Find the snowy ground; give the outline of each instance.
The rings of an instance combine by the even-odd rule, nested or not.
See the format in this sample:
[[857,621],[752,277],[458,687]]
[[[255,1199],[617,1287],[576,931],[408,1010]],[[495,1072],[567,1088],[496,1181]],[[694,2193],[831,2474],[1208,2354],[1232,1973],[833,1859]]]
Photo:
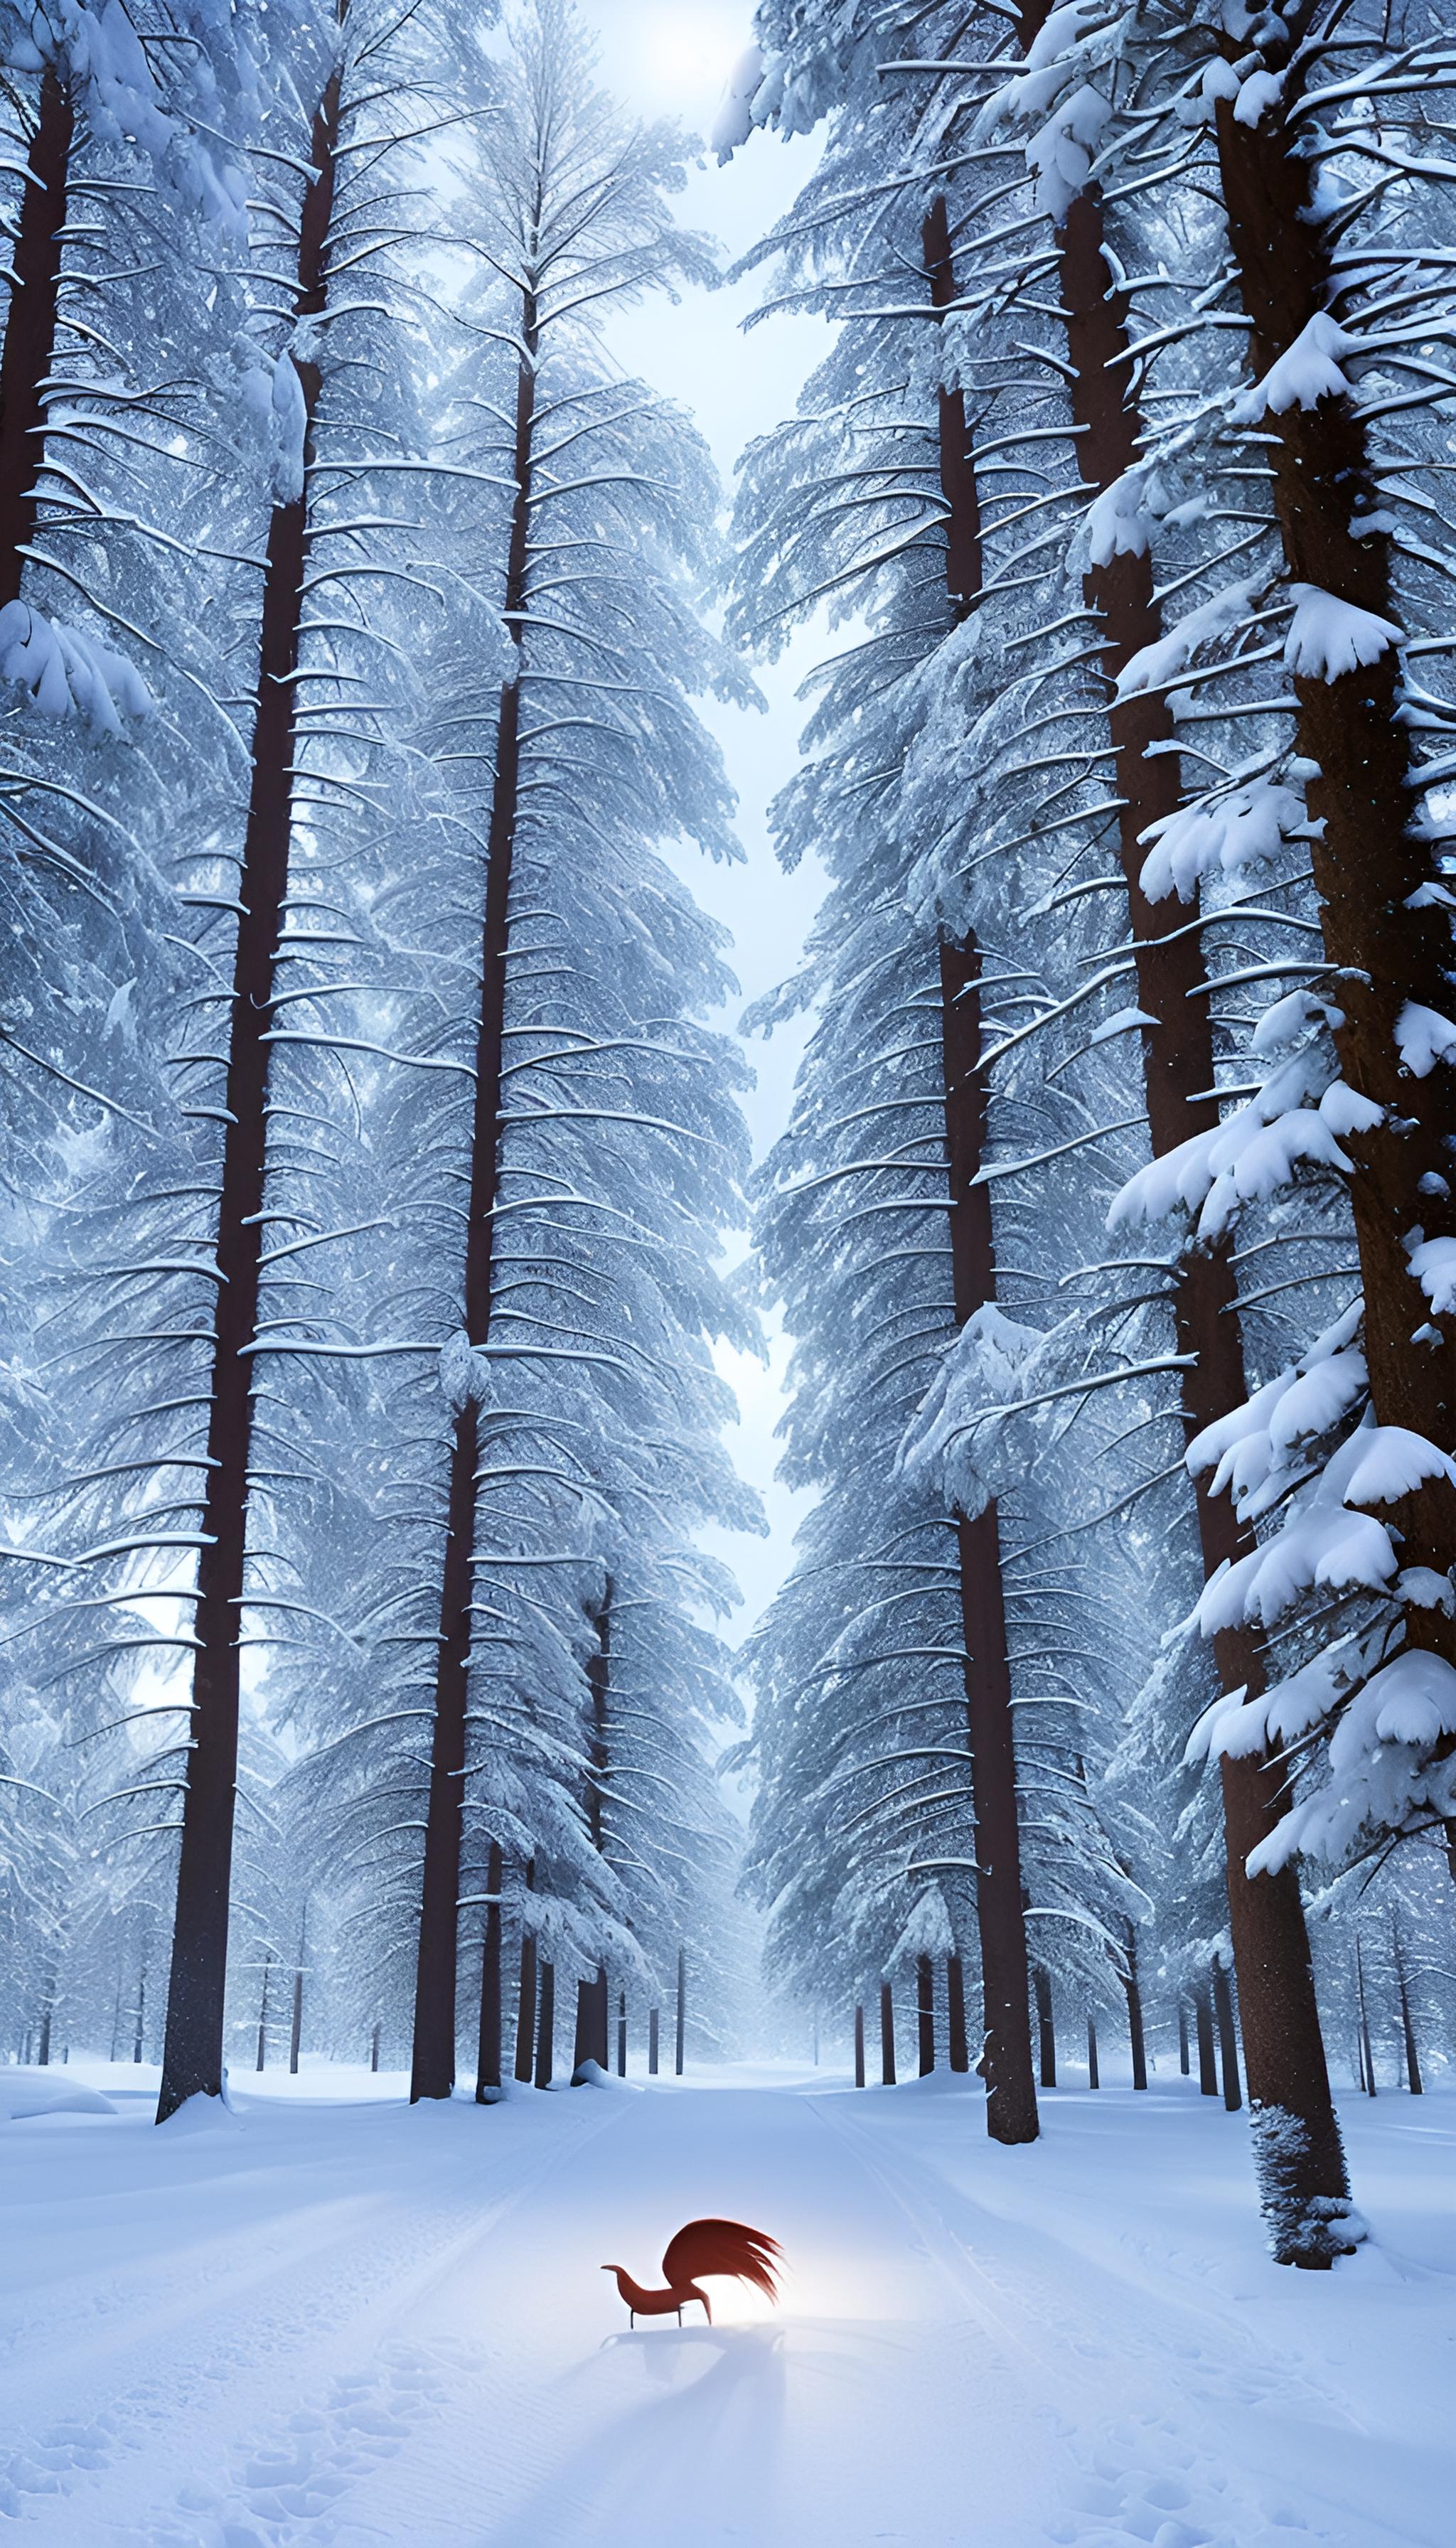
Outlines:
[[[239,2118],[153,2132],[136,2072],[88,2064],[47,2078],[103,2088],[118,2109],[3,2119],[26,2095],[16,2072],[0,2070],[0,2508],[22,2537],[85,2548],[253,2548],[304,2541],[352,2548],[680,2548],[732,2539],[749,2548],[1370,2548],[1396,2542],[1447,2548],[1456,2528],[1456,2093],[1346,2102],[1345,2119],[1373,2246],[1329,2277],[1282,2273],[1264,2261],[1253,2221],[1244,2125],[1182,2084],[1048,2096],[1041,2145],[1009,2154],[987,2146],[977,2096],[939,2088],[854,2094],[815,2074],[725,2073],[706,2086],[521,2096],[504,2108],[404,2109],[397,2082],[334,2071],[239,2100]],[[602,2259],[651,2279],[670,2232],[705,2210],[743,2217],[780,2236],[792,2267],[778,2314],[723,2286],[717,2325],[628,2327]]]

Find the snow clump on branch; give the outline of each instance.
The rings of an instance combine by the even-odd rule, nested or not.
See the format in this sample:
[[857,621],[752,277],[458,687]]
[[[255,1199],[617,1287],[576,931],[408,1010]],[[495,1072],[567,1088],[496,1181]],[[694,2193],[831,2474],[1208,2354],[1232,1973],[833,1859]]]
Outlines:
[[28,602],[17,598],[0,607],[0,679],[25,686],[38,713],[52,719],[79,718],[97,735],[120,735],[123,714],[138,720],[151,714],[152,699],[144,682],[128,660],[77,629],[47,618]]

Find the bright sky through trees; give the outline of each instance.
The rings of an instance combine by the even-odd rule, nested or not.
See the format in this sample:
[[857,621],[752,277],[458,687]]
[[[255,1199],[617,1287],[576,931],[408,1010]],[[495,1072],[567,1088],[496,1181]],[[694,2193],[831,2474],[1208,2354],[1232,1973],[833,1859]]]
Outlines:
[[[816,320],[785,318],[760,327],[746,344],[740,326],[761,296],[758,281],[750,277],[712,293],[694,292],[676,310],[655,302],[613,320],[613,341],[624,362],[692,410],[729,489],[745,445],[792,409],[800,383],[825,350],[826,332]],[[696,898],[732,929],[745,1005],[789,972],[823,881],[812,861],[786,878],[775,864],[765,820],[769,801],[793,770],[803,709],[794,694],[818,648],[802,638],[779,663],[757,672],[767,710],[761,715],[706,704],[704,712],[719,736],[739,798],[739,829],[748,864],[710,870],[694,853],[685,870]],[[584,0],[583,15],[599,36],[603,78],[636,113],[676,117],[690,133],[707,134],[728,76],[747,45],[751,12],[745,0]],[[721,1364],[740,1397],[741,1426],[732,1443],[737,1463],[765,1498],[773,1534],[765,1541],[726,1537],[721,1546],[745,1593],[731,1635],[751,1624],[783,1576],[802,1500],[774,1483],[783,1355],[776,1341],[770,1373],[753,1357],[726,1352]],[[689,178],[682,217],[716,235],[732,259],[748,248],[791,202],[818,155],[818,138],[784,145],[772,135],[719,169],[708,152]],[[802,1039],[797,1022],[751,1048],[759,1085],[748,1106],[757,1151],[762,1156],[783,1126]]]

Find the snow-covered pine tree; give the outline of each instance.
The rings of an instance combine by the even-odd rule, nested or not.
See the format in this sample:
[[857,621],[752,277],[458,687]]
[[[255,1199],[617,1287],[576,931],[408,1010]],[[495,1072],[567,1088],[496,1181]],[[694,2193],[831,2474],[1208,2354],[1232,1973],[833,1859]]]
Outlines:
[[[141,84],[94,90],[109,54],[99,35],[74,74],[78,102],[64,166],[66,219],[52,280],[43,449],[33,440],[11,489],[24,512],[25,597],[7,604],[2,676],[12,684],[0,842],[10,946],[4,1022],[8,1206],[5,1253],[17,1305],[7,1320],[10,1509],[9,1618],[22,1681],[55,1716],[66,1791],[80,1781],[88,1834],[73,1910],[84,1929],[91,1886],[141,1955],[158,1894],[145,1856],[156,1835],[158,1781],[143,1774],[129,1721],[132,1690],[187,1638],[170,1599],[155,1611],[152,1592],[194,1554],[197,1462],[187,1435],[185,1363],[206,1290],[195,1252],[196,1136],[177,1086],[175,1052],[196,981],[177,885],[200,846],[227,834],[245,747],[228,704],[238,631],[246,642],[251,417],[234,385],[248,306],[234,215],[241,188],[217,178],[216,145],[246,137],[267,97],[224,11],[190,37],[178,17],[176,116],[162,127],[143,106],[145,63],[122,11],[110,33]],[[109,1844],[119,1830],[142,1844],[122,1868]],[[29,97],[42,65],[27,58],[17,89]],[[186,117],[209,121],[205,145]]]
[[[216,1245],[217,1288],[204,1502],[195,1598],[193,1723],[185,1770],[177,1899],[159,2120],[194,2094],[221,2092],[231,1847],[240,1683],[239,1623],[249,1589],[247,1575],[249,1490],[258,1369],[257,1299],[273,1222],[266,1203],[269,1054],[277,1039],[299,1034],[281,1020],[278,963],[299,960],[281,943],[289,910],[289,844],[301,803],[349,782],[328,768],[329,746],[354,731],[367,762],[371,738],[351,659],[368,635],[331,626],[322,579],[359,536],[354,495],[367,463],[380,479],[410,465],[377,412],[379,368],[389,376],[405,287],[390,292],[389,260],[402,238],[398,223],[379,219],[378,168],[436,116],[432,105],[402,133],[393,122],[393,102],[417,74],[409,37],[365,0],[356,0],[303,65],[304,86],[316,90],[304,189],[281,186],[266,215],[283,270],[269,332],[282,337],[271,364],[272,506],[267,526],[250,775],[220,1053],[222,1137]],[[290,971],[288,1003],[325,998]],[[359,299],[355,278],[363,268],[378,288],[374,301]],[[308,765],[314,738],[324,746],[318,774]]]
[[1238,375],[1203,410],[1183,467],[1216,453],[1260,491],[1269,536],[1176,633],[1177,656],[1206,680],[1235,680],[1260,628],[1286,675],[1286,694],[1264,703],[1275,748],[1231,789],[1214,786],[1172,849],[1189,879],[1242,834],[1268,873],[1301,852],[1310,860],[1324,965],[1250,1025],[1260,1088],[1219,1134],[1187,1146],[1165,1191],[1136,1190],[1135,1207],[1189,1209],[1207,1233],[1268,1214],[1272,1244],[1298,1249],[1351,1210],[1361,1294],[1307,1292],[1306,1320],[1260,1391],[1195,1445],[1194,1460],[1267,1536],[1202,1605],[1206,1629],[1252,1620],[1276,1630],[1282,1673],[1243,1720],[1221,1710],[1201,1738],[1219,1756],[1277,1752],[1295,1788],[1289,1812],[1248,1864],[1277,1868],[1301,1846],[1331,1858],[1439,1830],[1450,1814],[1451,1485],[1440,1347],[1448,1195],[1441,1000],[1451,957],[1440,846],[1449,704],[1434,684],[1451,637],[1438,419],[1449,389],[1429,349],[1448,305],[1449,200],[1431,102],[1452,77],[1448,44],[1418,12],[1397,31],[1361,17],[1251,20],[1236,57],[1223,24],[1191,11],[1160,25],[1147,115],[1222,195],[1226,216],[1202,329],[1226,321],[1241,356]]
[[[872,635],[830,669],[809,738],[817,763],[781,809],[785,849],[811,837],[839,879],[815,938],[813,995],[824,1012],[762,1222],[767,1259],[796,1333],[822,1339],[798,1365],[807,1459],[792,1472],[826,1484],[826,1500],[806,1528],[806,1562],[757,1645],[773,1695],[763,1711],[766,1772],[757,1881],[777,1907],[778,1952],[800,1966],[858,1891],[866,1928],[840,1985],[859,1980],[904,1925],[904,1863],[888,1833],[938,1809],[959,1833],[922,1863],[974,1874],[993,2132],[1012,2140],[1035,2129],[1022,1875],[1029,1874],[1034,1918],[1090,1918],[1038,1898],[1052,1847],[1035,1874],[1019,1869],[1013,1707],[1066,1708],[1067,1697],[1013,1695],[1019,1648],[1035,1679],[1040,1650],[1006,1621],[1015,1600],[1029,1625],[1044,1594],[1030,1581],[1010,1592],[994,1497],[976,1493],[948,1527],[939,1493],[908,1492],[903,1513],[884,1499],[895,1439],[935,1370],[935,1354],[960,1327],[992,1360],[1010,1329],[993,1306],[995,1279],[980,1009],[1014,1012],[1034,977],[1003,954],[984,955],[961,910],[912,911],[915,851],[895,839],[897,776],[924,718],[929,667],[970,630],[983,594],[981,500],[960,386],[930,350],[956,293],[952,232],[965,229],[968,189],[911,151],[903,108],[890,108],[875,45],[862,46],[823,168],[767,248],[785,257],[784,298],[843,317],[843,343],[808,392],[801,419],[750,457],[742,626],[774,630],[827,595],[869,616]],[[1038,1760],[1045,1747],[1078,1748],[1049,1727],[1020,1748],[1023,1784],[1049,1786],[1060,1774],[1084,1800],[1081,1872],[1094,1896],[1118,1873],[1094,1828],[1080,1772]],[[960,1657],[962,1726],[910,1724],[950,1703],[920,1698],[927,1666]],[[849,1570],[859,1565],[909,1579],[866,1606]],[[822,1815],[826,1796],[859,1780],[847,1831]],[[791,1866],[807,1813],[818,1818],[816,1842]],[[944,1787],[946,1759],[967,1764],[957,1785]],[[930,1604],[917,1646],[910,1623],[918,1602]],[[824,1851],[858,1832],[848,1862]],[[908,1216],[880,1245],[878,1221]]]
[[[300,1747],[299,1776],[332,1842],[352,2022],[404,2037],[414,1963],[416,2091],[446,2094],[455,2064],[461,1920],[483,1951],[494,1896],[507,1972],[527,1932],[568,2023],[576,1974],[661,1995],[728,1838],[708,1760],[731,1704],[708,1615],[731,1591],[690,1545],[699,1519],[752,1516],[714,1436],[727,1408],[706,1339],[746,1331],[711,1263],[743,1167],[736,1057],[696,1022],[728,989],[717,939],[658,853],[681,836],[732,856],[722,772],[688,701],[734,675],[698,621],[716,496],[703,451],[680,417],[611,363],[598,324],[613,301],[703,261],[670,227],[677,144],[624,128],[595,85],[569,10],[520,10],[479,66],[510,111],[471,120],[447,184],[452,285],[415,284],[431,440],[409,462],[411,535],[334,552],[329,591],[368,619],[395,704],[367,765],[324,755],[306,834],[295,828],[296,948],[324,1009],[274,1037],[275,1107],[298,1132],[275,1138],[267,1207],[295,1227],[265,1271],[261,1315],[287,1400],[287,1456],[267,1466],[268,1704]],[[498,751],[503,695],[512,750]]]
[[[1456,77],[1442,30],[1414,15],[1395,51],[1360,23],[1339,39],[1271,20],[1248,61],[1233,65],[1199,23],[1188,31],[1229,221],[1224,286],[1246,321],[1251,375],[1228,422],[1264,440],[1283,575],[1260,599],[1289,619],[1283,654],[1294,693],[1292,745],[1304,793],[1329,994],[1287,1003],[1259,1029],[1264,1051],[1290,1050],[1232,1138],[1283,1142],[1292,1169],[1316,1109],[1329,1136],[1325,1163],[1348,1185],[1364,1306],[1321,1333],[1204,1452],[1248,1510],[1286,1509],[1281,1585],[1256,1558],[1228,1590],[1228,1606],[1273,1617],[1331,1584],[1346,1589],[1344,1634],[1307,1646],[1249,1742],[1278,1738],[1324,1757],[1261,1863],[1307,1845],[1326,1855],[1451,1824],[1453,1487],[1441,1266],[1451,1258],[1446,1089],[1451,932],[1440,849],[1449,703],[1434,683],[1449,644],[1449,534],[1438,492],[1444,384],[1426,341],[1449,310],[1450,198],[1428,100]],[[1277,276],[1251,233],[1252,224],[1287,226],[1300,251]],[[1326,1561],[1329,1531],[1363,1536],[1347,1565]]]
[[[873,39],[887,56],[881,75],[929,89],[920,141],[926,165],[939,165],[978,105],[971,138],[988,151],[1008,120],[1030,121],[1030,181],[1003,192],[971,257],[976,283],[962,294],[954,318],[963,375],[980,391],[979,442],[1002,425],[997,470],[1015,473],[1019,452],[1042,461],[1041,485],[1025,489],[1026,519],[1041,511],[1067,536],[1089,481],[1101,498],[1081,542],[1086,591],[1018,641],[1036,665],[1053,636],[1074,644],[1079,623],[1117,682],[1131,646],[1155,643],[1157,608],[1134,531],[1122,465],[1137,450],[1138,415],[1124,396],[1134,377],[1123,265],[1109,262],[1093,152],[1114,109],[1108,82],[1109,31],[1084,11],[1020,25],[1028,70],[1009,83],[1001,22],[916,11],[901,40],[911,61],[894,64],[896,13],[875,13]],[[1031,831],[1061,835],[1067,854],[1040,911],[1089,914],[1116,885],[1100,874],[1108,833],[1132,896],[1130,943],[1086,954],[1092,978],[1072,965],[1067,1000],[1018,1031],[1039,1040],[1093,997],[1108,1008],[1131,971],[1138,1006],[1108,1017],[1093,1039],[1136,1032],[1154,1149],[1165,1149],[1217,1109],[1216,1038],[1199,998],[1198,922],[1169,921],[1170,884],[1142,892],[1139,834],[1178,804],[1167,711],[1134,685],[1114,690],[1110,737],[1101,685],[1082,683],[1082,800],[1068,793],[1064,761],[1043,781],[1037,761],[1018,762],[1004,832],[1026,862],[1028,782],[1048,792]],[[1328,2095],[1299,1897],[1293,1884],[1251,1887],[1241,1872],[1251,1837],[1266,1836],[1278,1815],[1278,1778],[1251,1763],[1227,1779],[1234,1927],[1248,1983],[1245,2007],[1257,2092],[1274,2114],[1298,2113],[1308,2139],[1311,2220],[1347,2190]],[[1167,1286],[1187,1423],[1238,1400],[1241,1367],[1229,1265],[1213,1251],[1173,1263]],[[923,768],[914,809],[935,847],[930,872],[983,870],[979,892],[1005,895],[983,825],[942,817],[947,751],[957,752],[956,732],[932,718],[917,749]],[[850,13],[831,13],[833,47],[796,14],[785,53],[766,65],[748,114],[799,120],[814,108],[850,32]],[[1037,404],[1037,429],[992,408],[1009,310],[1023,322],[1015,346]],[[1206,1572],[1239,1551],[1228,1516],[1202,1495],[1198,1512]],[[1246,1634],[1220,1652],[1226,1687],[1246,1691],[1257,1674],[1257,1649]],[[1027,732],[1076,734],[1075,653],[1063,665],[1061,703]],[[990,720],[959,759],[970,799],[984,790]],[[1065,1046],[1044,1065],[1048,1085],[1078,1060]],[[1050,468],[1057,443],[1077,448],[1078,471]],[[1043,960],[1054,972],[1071,951],[1052,941]],[[1123,253],[1142,264],[1136,218]],[[963,702],[953,692],[947,704],[963,725]]]
[[[610,1512],[632,1543],[661,1544],[657,1514],[699,1451],[704,1473],[685,1509],[705,1512],[728,1492],[721,1465],[696,1438],[718,1402],[704,1365],[703,1330],[729,1317],[689,1228],[721,1225],[742,1143],[730,1084],[706,1085],[727,1054],[687,1023],[717,974],[706,932],[653,854],[681,832],[730,856],[723,782],[687,696],[728,674],[694,623],[686,573],[701,572],[712,501],[703,454],[657,399],[617,377],[600,347],[600,322],[612,307],[709,270],[702,247],[674,228],[664,194],[676,181],[675,145],[663,134],[629,129],[593,82],[580,26],[559,0],[543,0],[511,20],[500,114],[486,141],[468,232],[494,281],[482,317],[508,360],[484,365],[480,401],[509,431],[481,439],[510,491],[500,597],[512,654],[496,705],[466,1204],[463,1320],[441,1370],[454,1413],[418,1953],[413,2095],[447,2095],[455,2063],[457,1914],[466,1792],[470,1674],[510,1549],[483,1537],[482,1443],[511,1496],[500,1380],[528,1424],[564,1389],[560,1419],[579,1439],[555,1481],[554,1508],[579,1545],[518,1560],[582,1577],[575,1619],[560,1626],[560,1664],[586,1662],[611,1597],[613,1672],[639,1679],[629,1642],[638,1609],[670,1629],[677,1600],[661,1574],[632,1585],[612,1558]],[[604,1795],[647,1834],[621,1752],[604,1779],[592,1758],[592,1727],[576,1728],[589,1832],[603,1834]],[[539,1525],[554,1504],[544,1478],[511,1518]],[[607,1580],[591,1590],[598,1543]]]

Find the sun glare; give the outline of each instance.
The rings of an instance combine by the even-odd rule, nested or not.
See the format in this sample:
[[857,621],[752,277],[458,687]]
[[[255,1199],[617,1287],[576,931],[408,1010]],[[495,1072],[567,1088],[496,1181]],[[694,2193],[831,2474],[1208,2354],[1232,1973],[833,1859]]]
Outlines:
[[638,21],[633,47],[636,72],[641,85],[664,103],[687,111],[715,103],[743,47],[749,12],[701,5],[703,0],[676,0],[676,5],[664,5],[633,12]]

